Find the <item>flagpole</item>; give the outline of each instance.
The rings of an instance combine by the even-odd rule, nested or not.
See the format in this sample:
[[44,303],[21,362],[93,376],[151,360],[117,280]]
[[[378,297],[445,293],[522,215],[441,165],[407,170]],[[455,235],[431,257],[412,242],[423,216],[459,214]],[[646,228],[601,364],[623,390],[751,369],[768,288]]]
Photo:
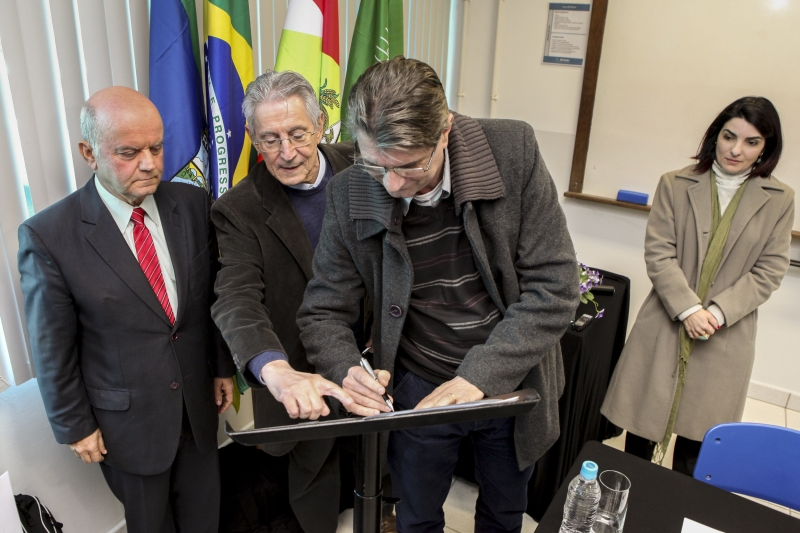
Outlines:
[[458,112],[462,112],[462,108],[463,98],[467,95],[464,91],[465,77],[466,48],[467,38],[467,32],[469,8],[471,0],[465,0],[463,6],[461,39],[460,46],[461,46],[459,64],[459,76],[457,97],[458,99],[458,104],[456,108]]
[[502,20],[504,0],[498,0],[496,22],[493,65],[492,76],[492,81],[491,98],[489,118],[496,118],[496,110],[498,97],[499,76],[500,46],[501,38]]

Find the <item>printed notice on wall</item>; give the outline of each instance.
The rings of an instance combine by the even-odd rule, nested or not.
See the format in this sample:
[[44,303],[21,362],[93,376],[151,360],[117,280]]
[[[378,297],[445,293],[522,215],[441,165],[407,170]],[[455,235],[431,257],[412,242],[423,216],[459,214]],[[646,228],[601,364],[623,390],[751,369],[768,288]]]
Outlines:
[[576,66],[582,66],[585,60],[590,18],[590,4],[550,3],[543,63]]

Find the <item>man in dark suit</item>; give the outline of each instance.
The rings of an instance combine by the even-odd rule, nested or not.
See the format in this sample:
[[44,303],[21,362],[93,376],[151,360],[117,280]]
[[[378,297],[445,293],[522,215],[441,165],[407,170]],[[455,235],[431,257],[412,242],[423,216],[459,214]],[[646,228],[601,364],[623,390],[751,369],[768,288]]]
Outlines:
[[217,532],[220,494],[217,443],[218,412],[226,410],[232,399],[234,364],[209,314],[218,248],[209,217],[209,198],[204,190],[188,185],[161,182],[163,163],[163,125],[157,109],[146,97],[129,88],[111,87],[95,93],[82,107],[80,153],[96,175],[84,187],[24,222],[19,229],[19,266],[29,335],[42,397],[57,442],[68,444],[85,463],[99,462],[107,484],[124,505],[128,533]]
[[[248,86],[243,102],[248,134],[263,160],[252,169],[249,175],[219,199],[212,208],[212,220],[217,229],[222,266],[216,282],[217,299],[211,312],[231,350],[236,364],[253,388],[255,426],[260,427],[289,424],[296,417],[315,418],[330,413],[322,395],[332,395],[348,404],[352,401],[338,386],[314,374],[299,338],[296,315],[312,272],[312,259],[318,240],[326,203],[326,187],[335,174],[351,165],[353,144],[320,145],[325,119],[312,86],[301,76],[293,72],[267,71]],[[294,513],[306,533],[330,533],[336,529],[339,506],[339,482],[338,453],[333,439],[323,439],[267,449],[272,454],[290,453],[289,472],[289,496]]]

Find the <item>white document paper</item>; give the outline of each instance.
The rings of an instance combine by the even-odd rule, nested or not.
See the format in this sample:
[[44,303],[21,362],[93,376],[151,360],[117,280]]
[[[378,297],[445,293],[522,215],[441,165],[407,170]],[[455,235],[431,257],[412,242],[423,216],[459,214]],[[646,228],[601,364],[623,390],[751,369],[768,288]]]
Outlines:
[[18,514],[11,484],[9,473],[5,472],[0,477],[0,533],[20,533],[22,529]]
[[376,415],[371,415],[365,418],[384,417],[391,417],[415,414],[423,412],[448,411],[455,409],[459,409],[478,406],[493,405],[504,403],[511,403],[519,400],[519,396],[515,396],[510,398],[500,399],[484,399],[471,402],[467,402],[460,404],[452,404],[444,406],[432,407],[419,410],[407,410],[391,412],[383,412]]
[[681,533],[725,533],[718,530],[699,523],[687,518],[685,518],[682,526]]

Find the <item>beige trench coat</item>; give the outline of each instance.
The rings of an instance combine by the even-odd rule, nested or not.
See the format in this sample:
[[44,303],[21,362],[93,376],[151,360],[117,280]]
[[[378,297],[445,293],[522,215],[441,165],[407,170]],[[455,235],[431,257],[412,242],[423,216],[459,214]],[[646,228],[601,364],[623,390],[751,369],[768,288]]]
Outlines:
[[643,304],[611,380],[601,412],[615,424],[649,440],[660,441],[664,435],[676,388],[680,322],[676,316],[694,305],[716,303],[724,314],[726,324],[706,341],[696,342],[688,363],[686,380],[674,433],[701,442],[706,431],[716,424],[741,420],[755,353],[757,309],[779,286],[789,266],[791,234],[794,215],[794,190],[774,178],[753,178],[745,191],[733,220],[720,265],[706,301],[701,302],[696,293],[700,270],[708,247],[711,224],[711,186],[709,173],[697,174],[688,167],[662,176],[648,221],[645,244],[645,260],[653,288]]

